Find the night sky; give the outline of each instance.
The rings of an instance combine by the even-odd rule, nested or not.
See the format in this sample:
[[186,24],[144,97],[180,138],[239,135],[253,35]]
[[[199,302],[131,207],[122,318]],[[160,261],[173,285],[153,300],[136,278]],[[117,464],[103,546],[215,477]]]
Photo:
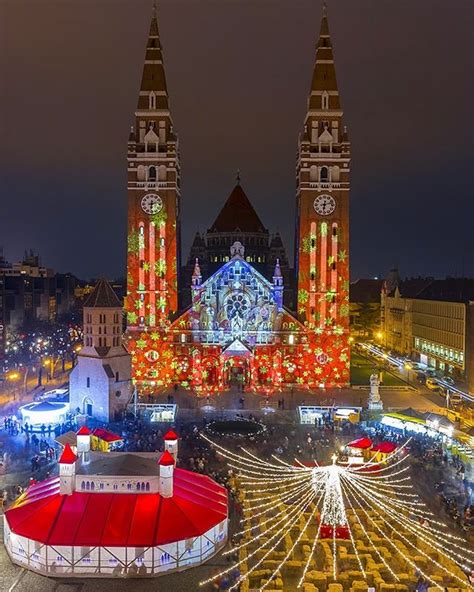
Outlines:
[[[151,12],[151,0],[1,0],[0,5],[0,201],[0,242],[9,260],[18,260],[26,247],[39,251],[45,265],[83,277],[124,275],[126,235],[126,153],[128,133],[136,103]],[[352,144],[351,240],[352,278],[384,275],[391,266],[398,266],[402,275],[474,275],[473,107],[474,101],[474,2],[470,0],[329,0],[328,16],[334,47],[339,87]],[[303,125],[321,15],[321,4],[316,0],[160,0],[157,5],[173,119],[181,146],[183,251],[185,260],[195,230],[208,228],[233,187],[236,169],[241,168],[242,184],[267,228],[281,231],[288,249],[292,254],[297,137]]]

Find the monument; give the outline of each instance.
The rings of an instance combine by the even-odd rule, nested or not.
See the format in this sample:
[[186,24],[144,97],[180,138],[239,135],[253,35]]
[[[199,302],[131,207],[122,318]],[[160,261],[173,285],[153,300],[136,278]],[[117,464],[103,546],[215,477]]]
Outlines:
[[368,401],[368,409],[372,411],[381,411],[383,408],[383,403],[380,397],[379,390],[380,385],[380,381],[379,376],[377,372],[373,372],[370,377],[370,391]]

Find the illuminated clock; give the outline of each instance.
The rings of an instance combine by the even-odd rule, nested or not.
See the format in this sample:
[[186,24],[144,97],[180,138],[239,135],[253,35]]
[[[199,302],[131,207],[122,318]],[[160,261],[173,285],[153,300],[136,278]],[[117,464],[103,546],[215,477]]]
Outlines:
[[323,216],[327,216],[331,214],[335,211],[336,206],[336,202],[333,196],[323,194],[316,197],[313,204],[314,209],[316,213]]
[[163,206],[163,202],[160,196],[156,194],[151,193],[144,196],[141,201],[141,206],[143,211],[149,215],[153,215],[158,213],[162,210]]

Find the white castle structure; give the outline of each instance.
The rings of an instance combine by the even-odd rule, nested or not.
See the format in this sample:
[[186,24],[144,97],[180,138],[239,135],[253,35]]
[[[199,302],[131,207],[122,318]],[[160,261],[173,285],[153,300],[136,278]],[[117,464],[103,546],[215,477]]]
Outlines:
[[131,357],[122,343],[122,304],[108,282],[101,278],[84,303],[83,312],[84,340],[83,347],[78,355],[77,364],[70,374],[70,411],[92,416],[98,420],[105,422],[117,420],[124,411],[131,397],[132,392],[131,373]]
[[59,577],[112,576],[145,577],[180,570],[203,563],[220,550],[227,540],[228,508],[227,491],[209,477],[176,467],[178,436],[171,430],[165,436],[165,451],[161,453],[91,452],[91,432],[84,425],[77,434],[76,450],[66,443],[59,461],[59,475],[31,486],[5,511],[4,538],[6,550],[14,563],[45,575]]

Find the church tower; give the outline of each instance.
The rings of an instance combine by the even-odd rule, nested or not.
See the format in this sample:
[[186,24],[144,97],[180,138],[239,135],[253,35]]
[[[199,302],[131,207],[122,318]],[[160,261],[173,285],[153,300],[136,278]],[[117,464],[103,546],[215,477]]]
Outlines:
[[171,116],[156,11],[154,7],[147,43],[145,59],[134,124],[131,129],[128,144],[128,279],[126,307],[129,333],[146,331],[158,327],[165,327],[169,319],[178,309],[177,273],[180,268],[179,255],[180,229],[180,172],[178,140],[174,130]]
[[316,51],[316,57],[303,134],[300,137],[297,164],[297,222],[296,226],[295,265],[297,272],[297,310],[299,319],[320,337],[321,343],[327,343],[321,348],[323,353],[332,346],[327,344],[335,341],[347,351],[343,355],[348,357],[349,317],[349,200],[350,146],[344,121],[336,78],[333,51],[325,5],[324,5],[319,38]]

